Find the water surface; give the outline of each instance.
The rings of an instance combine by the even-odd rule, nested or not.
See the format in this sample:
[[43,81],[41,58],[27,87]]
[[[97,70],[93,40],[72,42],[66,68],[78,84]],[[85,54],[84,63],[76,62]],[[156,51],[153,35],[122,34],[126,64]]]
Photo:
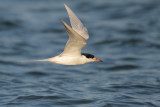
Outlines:
[[[0,4],[0,84],[0,106],[3,107],[159,107],[160,105],[160,34],[160,5],[160,1],[156,0],[105,0],[98,0],[93,2],[93,0],[67,1],[63,0],[59,1],[53,0],[2,0]],[[57,55],[62,52],[68,37],[64,27],[61,23],[59,19],[62,19],[68,23],[69,23],[68,17],[65,9],[63,5],[65,2],[83,21],[88,29],[90,36],[87,46],[83,50],[83,52],[94,54],[97,58],[102,59],[105,63],[100,63],[96,62],[83,65],[71,66],[67,66],[46,62],[38,62],[24,63],[18,62],[19,60],[40,59],[52,57]]]

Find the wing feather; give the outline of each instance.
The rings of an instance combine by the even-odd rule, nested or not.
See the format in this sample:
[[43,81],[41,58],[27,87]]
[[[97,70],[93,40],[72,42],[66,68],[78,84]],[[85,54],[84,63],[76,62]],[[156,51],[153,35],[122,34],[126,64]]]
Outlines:
[[66,30],[69,36],[69,40],[67,41],[64,51],[59,55],[62,56],[80,56],[81,54],[81,50],[87,43],[85,39],[75,31],[68,25],[62,20],[61,21],[65,27]]
[[80,20],[69,7],[65,4],[64,5],[65,7],[68,13],[68,14],[73,31],[74,30],[80,35],[87,40],[89,37],[87,29],[82,23]]

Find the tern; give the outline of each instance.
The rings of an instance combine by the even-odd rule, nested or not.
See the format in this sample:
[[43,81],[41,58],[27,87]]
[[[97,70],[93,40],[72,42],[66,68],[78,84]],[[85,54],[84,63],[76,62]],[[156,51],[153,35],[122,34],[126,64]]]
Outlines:
[[48,61],[54,63],[66,65],[79,65],[87,63],[96,61],[103,62],[103,61],[99,59],[94,57],[94,55],[86,53],[81,53],[81,49],[88,43],[86,41],[89,37],[88,32],[86,28],[82,23],[80,20],[70,8],[65,4],[64,5],[66,9],[70,20],[71,26],[71,27],[62,20],[61,21],[65,28],[69,36],[69,40],[67,42],[63,52],[59,55],[54,57],[40,60],[28,60],[31,61]]

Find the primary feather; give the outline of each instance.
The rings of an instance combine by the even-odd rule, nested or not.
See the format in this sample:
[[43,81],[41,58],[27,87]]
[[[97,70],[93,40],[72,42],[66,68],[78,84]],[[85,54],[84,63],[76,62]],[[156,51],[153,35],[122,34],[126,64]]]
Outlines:
[[87,29],[82,23],[80,20],[69,7],[65,4],[64,5],[65,7],[68,13],[68,14],[73,31],[74,30],[80,35],[87,40],[89,37]]

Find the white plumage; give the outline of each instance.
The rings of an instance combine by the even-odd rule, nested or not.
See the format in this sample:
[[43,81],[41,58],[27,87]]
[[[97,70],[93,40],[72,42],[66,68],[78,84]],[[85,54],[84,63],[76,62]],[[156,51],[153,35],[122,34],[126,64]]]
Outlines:
[[82,23],[79,19],[74,13],[68,6],[64,4],[65,7],[68,13],[68,14],[73,31],[74,30],[80,35],[87,40],[89,37],[87,29]]

